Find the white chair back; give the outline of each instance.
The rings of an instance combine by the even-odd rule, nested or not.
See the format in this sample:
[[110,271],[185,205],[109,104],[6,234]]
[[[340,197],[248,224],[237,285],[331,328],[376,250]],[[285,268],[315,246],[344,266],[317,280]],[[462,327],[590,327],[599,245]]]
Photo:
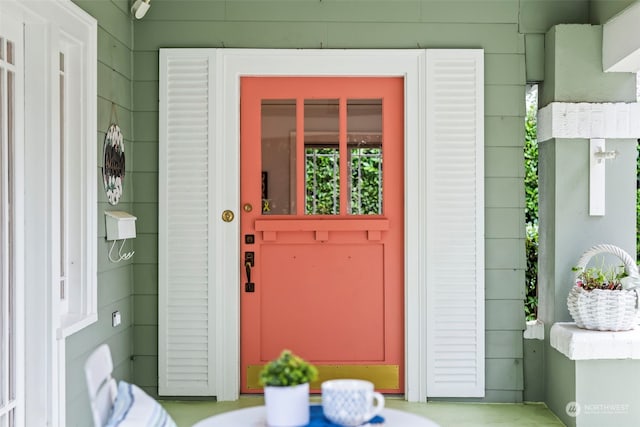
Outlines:
[[110,350],[106,344],[102,344],[89,356],[85,364],[85,372],[89,394],[89,396],[95,427],[104,427],[108,419],[109,415],[117,394],[117,385],[112,376],[113,366]]

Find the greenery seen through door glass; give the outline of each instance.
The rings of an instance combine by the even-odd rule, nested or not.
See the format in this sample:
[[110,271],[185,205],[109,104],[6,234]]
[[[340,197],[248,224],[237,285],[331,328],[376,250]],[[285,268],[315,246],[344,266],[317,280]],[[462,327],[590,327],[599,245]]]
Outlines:
[[[306,193],[305,214],[326,215],[339,215],[340,180],[339,173],[339,149],[332,147],[319,147],[307,146],[305,150],[305,185]],[[349,191],[350,201],[348,213],[356,215],[382,214],[382,150],[379,146],[375,148],[351,148],[349,159],[350,187]]]

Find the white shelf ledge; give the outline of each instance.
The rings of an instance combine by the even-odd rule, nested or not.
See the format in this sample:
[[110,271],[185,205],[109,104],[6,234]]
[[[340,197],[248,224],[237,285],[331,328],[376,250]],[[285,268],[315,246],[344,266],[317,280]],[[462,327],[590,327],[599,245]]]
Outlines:
[[588,330],[579,328],[573,323],[555,323],[550,330],[550,345],[571,360],[629,359],[640,359],[640,327],[630,331],[613,332]]
[[65,338],[98,321],[98,317],[96,313],[92,313],[90,314],[70,314],[62,316],[60,326],[56,332],[57,338],[60,339]]

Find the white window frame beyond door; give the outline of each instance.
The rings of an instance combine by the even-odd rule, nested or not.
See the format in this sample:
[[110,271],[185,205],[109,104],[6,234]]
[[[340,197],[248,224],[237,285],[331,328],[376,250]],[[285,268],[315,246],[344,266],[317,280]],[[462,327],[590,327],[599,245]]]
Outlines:
[[[159,394],[211,394],[222,400],[235,400],[239,396],[240,284],[239,221],[223,222],[221,216],[224,210],[231,210],[239,217],[240,78],[245,76],[401,76],[405,81],[405,398],[410,401],[424,401],[429,397],[479,397],[484,395],[484,83],[483,50],[291,50],[214,49],[160,49],[159,184]],[[179,263],[184,241],[172,241],[174,235],[182,239],[188,233],[178,231],[169,210],[189,197],[181,190],[173,190],[171,177],[180,161],[188,168],[190,157],[179,144],[183,136],[193,137],[193,126],[184,127],[195,120],[204,125],[200,140],[208,141],[199,153],[211,162],[204,180],[209,186],[207,194],[208,227],[203,231],[209,240],[207,255],[199,271],[208,272],[208,291],[201,304],[210,304],[207,316],[197,319],[204,334],[209,327],[208,340],[197,360],[180,362],[195,367],[202,367],[209,361],[212,371],[202,370],[202,380],[192,386],[175,374],[185,367],[171,367],[171,352],[185,356],[171,344],[181,337],[181,330],[196,335],[190,323],[194,316],[173,316],[169,306],[182,292],[170,277],[175,263]],[[186,92],[193,94],[192,105],[197,111],[183,111]],[[194,80],[196,75],[205,78],[197,91]]]
[[[23,256],[18,286],[24,290],[22,305],[17,311],[25,314],[17,334],[21,347],[23,372],[19,375],[24,397],[20,407],[17,427],[32,426],[66,426],[66,337],[93,323],[97,320],[97,90],[97,21],[70,0],[44,0],[34,1],[2,0],[0,4],[0,15],[19,26],[24,35],[22,80],[25,91],[16,103],[21,109],[17,124],[17,154],[16,181],[20,186],[16,207],[20,222],[15,236],[17,256]],[[65,57],[63,74],[60,69],[61,52]],[[60,285],[63,280],[65,286],[63,298]]]
[[[22,143],[23,137],[23,127],[18,125],[23,122],[23,89],[24,59],[22,54],[24,45],[23,32],[20,23],[12,19],[12,14],[0,12],[0,36],[3,40],[0,44],[0,275],[0,365],[0,426],[24,426],[24,317],[24,242],[18,237],[24,234],[24,186],[24,156]],[[9,61],[8,48],[10,43],[13,47],[13,57]]]

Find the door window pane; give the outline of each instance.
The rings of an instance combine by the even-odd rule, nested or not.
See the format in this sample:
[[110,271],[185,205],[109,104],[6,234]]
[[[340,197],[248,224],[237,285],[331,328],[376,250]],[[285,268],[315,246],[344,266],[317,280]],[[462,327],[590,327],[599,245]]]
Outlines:
[[7,40],[6,47],[6,52],[7,60],[6,58],[7,63],[14,65],[14,43],[11,41]]
[[262,125],[261,132],[262,172],[261,176],[262,184],[262,213],[266,215],[279,214],[295,214],[296,210],[296,147],[295,140],[296,118],[296,100],[263,100],[261,106],[261,117]]
[[339,150],[337,144],[324,147],[320,145],[307,145],[305,149],[305,171],[306,199],[305,214],[330,215],[335,215],[339,214],[339,187],[340,183],[339,164]]
[[[343,213],[354,215],[379,215],[383,213],[383,180],[382,99],[350,99],[346,101],[346,132],[346,144],[342,146],[346,151],[346,175],[341,177],[340,164],[343,154],[339,138],[340,132],[340,99],[308,99],[304,101],[304,148],[303,158],[297,159],[296,100],[272,100],[262,100],[261,109],[262,128],[261,132],[262,156],[261,161],[262,211],[264,215],[285,215],[296,214],[297,169],[303,166],[304,192],[304,214],[309,215],[340,215],[340,192],[341,178],[345,180],[346,206]],[[296,166],[298,160],[304,161],[303,165]]]
[[305,100],[304,111],[305,174],[305,214],[312,215],[336,215],[340,213],[340,161],[339,138],[339,101],[334,99]]
[[383,182],[382,163],[383,159],[382,144],[382,100],[378,99],[347,100],[347,124],[349,159],[348,163],[349,171],[349,194],[350,200],[348,213],[356,215],[367,214],[383,214],[383,200],[382,196]]

